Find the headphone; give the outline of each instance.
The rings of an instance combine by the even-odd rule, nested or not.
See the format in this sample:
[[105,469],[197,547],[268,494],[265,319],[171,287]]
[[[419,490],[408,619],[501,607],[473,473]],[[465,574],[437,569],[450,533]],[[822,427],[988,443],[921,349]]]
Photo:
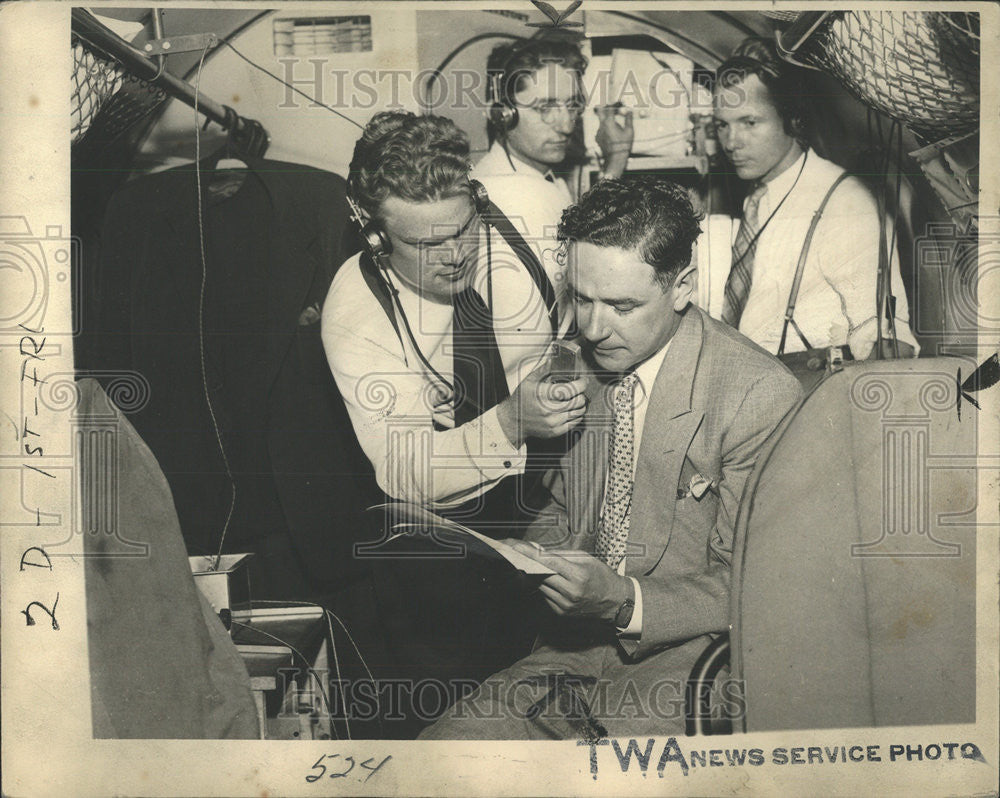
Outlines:
[[487,66],[489,80],[487,84],[487,100],[490,104],[487,115],[490,124],[504,135],[513,130],[519,122],[519,111],[504,89],[510,78],[507,74],[511,64],[521,53],[547,34],[543,29],[530,36],[515,43],[497,68],[491,69]]
[[718,72],[743,70],[751,73],[757,71],[763,73],[761,79],[771,97],[771,101],[780,115],[784,132],[802,144],[807,136],[807,105],[800,99],[793,99],[801,94],[800,79],[794,71],[795,67],[789,67],[778,59],[769,57],[769,52],[766,48],[762,51],[753,45],[755,40],[751,39],[743,42],[720,67]]
[[490,106],[488,110],[488,120],[493,127],[505,135],[515,128],[519,120],[519,110],[507,101],[501,101],[501,83],[504,75],[495,73],[490,76],[488,85]]
[[507,72],[511,63],[529,44],[534,42],[535,38],[531,37],[514,44],[497,69],[490,71],[487,87],[487,100],[490,104],[487,114],[490,125],[504,135],[513,130],[519,122],[519,111],[504,90],[504,85],[508,79]]
[[[389,258],[394,248],[383,227],[376,221],[368,219],[352,195],[353,182],[349,180],[346,195],[353,219],[359,226],[363,244],[380,273],[375,279],[378,288],[371,286],[377,297],[381,294],[387,304],[383,305],[404,351],[405,359],[405,349],[396,316],[401,320],[414,351],[427,373],[437,379],[440,385],[453,391],[453,385],[430,362],[421,349],[414,335],[395,287],[389,275]],[[476,213],[486,224],[490,224],[488,213],[490,202],[487,190],[480,181],[469,178],[468,183]],[[490,240],[487,236],[487,252],[490,253]]]
[[[388,257],[392,254],[393,248],[391,241],[381,224],[366,216],[352,195],[352,186],[349,182],[346,198],[351,210],[351,217],[359,227],[363,245],[379,268],[386,271],[389,267]],[[469,178],[468,184],[476,213],[488,223],[487,215],[490,205],[490,201],[487,189],[480,181]]]

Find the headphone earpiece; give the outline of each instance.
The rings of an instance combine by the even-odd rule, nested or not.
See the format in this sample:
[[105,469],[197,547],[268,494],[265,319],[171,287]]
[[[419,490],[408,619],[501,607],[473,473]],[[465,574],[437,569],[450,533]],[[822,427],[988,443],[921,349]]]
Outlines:
[[387,268],[388,264],[383,260],[392,253],[392,244],[385,232],[378,223],[372,220],[366,220],[365,216],[360,207],[350,194],[351,186],[349,182],[346,198],[351,210],[351,217],[358,226],[363,243],[374,261],[381,268]]
[[381,259],[392,254],[392,244],[385,232],[377,222],[369,221],[363,225],[360,231],[361,236],[373,259],[377,264],[384,267],[384,265]]
[[490,106],[488,112],[488,118],[491,125],[499,130],[504,134],[509,133],[517,124],[519,120],[518,110],[503,99],[503,93],[501,85],[508,64],[513,56],[509,56],[505,61],[502,67],[503,71],[491,75],[488,83]]
[[[393,248],[391,241],[379,223],[373,220],[366,220],[363,212],[348,192],[347,199],[352,212],[352,219],[359,225],[361,238],[365,247],[377,265],[381,268],[389,268],[385,258],[392,254]],[[490,205],[489,194],[484,184],[474,179],[469,179],[470,192],[477,214],[483,218],[487,213]]]
[[481,217],[486,215],[489,209],[490,201],[488,192],[484,184],[477,180],[473,179],[469,179],[469,183],[472,197],[477,213]]
[[506,134],[515,128],[519,120],[518,110],[514,108],[499,102],[494,102],[489,109],[489,119],[492,125],[504,132]]

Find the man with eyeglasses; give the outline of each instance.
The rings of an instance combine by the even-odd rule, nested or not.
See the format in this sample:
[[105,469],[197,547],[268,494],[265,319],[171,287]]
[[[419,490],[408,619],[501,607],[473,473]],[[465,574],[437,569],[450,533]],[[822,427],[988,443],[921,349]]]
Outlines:
[[[497,226],[485,226],[469,177],[469,145],[466,136],[450,119],[386,111],[372,118],[355,148],[348,191],[369,229],[377,228],[385,243],[380,257],[367,250],[347,261],[337,272],[323,308],[322,335],[327,357],[363,449],[374,467],[380,488],[393,499],[412,501],[439,510],[454,508],[494,490],[508,477],[524,472],[527,439],[556,437],[567,431],[582,414],[582,386],[569,382],[558,391],[566,400],[543,401],[539,387],[555,322],[538,277],[521,260]],[[491,350],[465,353],[467,338]]]
[[[566,162],[572,138],[585,107],[582,79],[587,63],[578,45],[564,35],[549,33],[500,45],[491,52],[487,62],[487,130],[492,148],[477,164],[471,175],[485,185],[494,201],[534,246],[548,275],[558,289],[562,282],[561,266],[553,254],[559,250],[555,232],[563,211],[574,199],[560,168]],[[598,108],[600,122],[596,141],[602,153],[602,177],[617,178],[625,171],[634,136],[630,112],[618,117],[615,107]]]
[[[360,444],[374,468],[378,485],[390,498],[416,502],[494,537],[520,536],[531,514],[532,479],[544,470],[535,466],[535,441],[558,438],[581,421],[586,408],[583,378],[554,386],[549,377],[547,352],[556,326],[553,297],[546,298],[539,266],[534,274],[516,252],[493,206],[488,206],[470,177],[469,139],[450,119],[385,111],[372,118],[355,147],[348,187],[368,244],[338,269],[323,307],[322,338],[327,358]],[[519,597],[468,558],[442,557],[400,558],[377,542],[364,548],[375,573],[376,604],[396,666],[391,676],[408,680],[415,695],[429,679],[453,701],[461,688],[521,656],[533,635]],[[423,721],[435,713],[424,706]]]

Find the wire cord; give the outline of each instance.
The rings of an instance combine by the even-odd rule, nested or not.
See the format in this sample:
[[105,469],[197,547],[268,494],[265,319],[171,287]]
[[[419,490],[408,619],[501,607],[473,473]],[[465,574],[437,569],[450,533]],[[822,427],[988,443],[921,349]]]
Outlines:
[[205,57],[209,48],[207,44],[200,57],[194,89],[195,139],[195,169],[200,253],[201,277],[198,311],[198,330],[200,365],[204,393],[214,432],[231,490],[231,500],[220,538],[218,550],[211,570],[218,570],[226,537],[235,508],[237,489],[214,410],[207,378],[204,326],[204,312],[207,271],[201,172],[201,141],[199,119],[199,105],[200,81]]
[[[298,601],[282,601],[256,600],[252,603],[259,605],[264,604],[282,606],[292,606],[315,607],[321,609],[325,614],[335,671],[339,685],[343,683],[331,617],[342,628],[353,648],[370,681],[375,687],[375,701],[379,725],[381,730],[381,705],[377,687],[377,682],[370,669],[360,649],[346,625],[337,615],[330,610],[312,602]],[[345,706],[344,720],[347,733],[347,739],[352,739]],[[327,701],[328,709],[331,704]]]
[[238,50],[227,40],[221,41],[240,58],[251,66],[269,76],[274,80],[290,89],[316,105],[322,107],[341,118],[361,129],[365,129],[362,124],[354,120],[332,107],[318,100],[289,83],[255,62],[246,56]]

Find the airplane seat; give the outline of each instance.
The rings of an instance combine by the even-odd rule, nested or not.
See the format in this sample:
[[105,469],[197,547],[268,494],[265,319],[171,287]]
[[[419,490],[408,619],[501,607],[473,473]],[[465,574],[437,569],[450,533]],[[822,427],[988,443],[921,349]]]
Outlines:
[[861,362],[825,378],[776,429],[746,486],[737,520],[731,605],[732,677],[742,689],[744,731],[972,722],[975,718],[977,436],[980,411],[960,398],[956,376],[959,368],[968,376],[977,365],[964,357]]
[[[259,737],[258,717],[247,669],[225,627],[195,584],[168,483],[158,463],[124,413],[109,400],[96,379],[88,378],[76,382],[74,415],[75,455],[80,483],[93,733],[94,738],[137,739],[253,739]],[[139,394],[120,381],[117,398],[131,401]]]
[[722,688],[728,679],[731,683],[730,662],[730,637],[725,632],[706,647],[693,666],[686,687],[685,700],[686,736],[731,734],[733,730],[733,713],[727,707],[725,695]]

